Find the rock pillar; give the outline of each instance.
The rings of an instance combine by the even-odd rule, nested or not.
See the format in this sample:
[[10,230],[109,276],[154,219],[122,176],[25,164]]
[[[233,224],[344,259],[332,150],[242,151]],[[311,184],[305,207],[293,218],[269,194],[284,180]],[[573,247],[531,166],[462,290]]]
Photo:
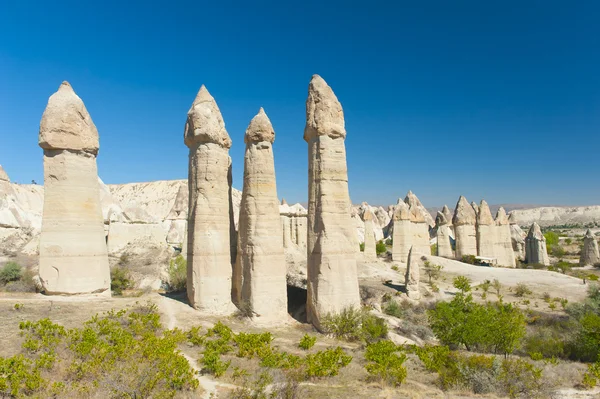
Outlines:
[[600,256],[597,242],[592,232],[588,229],[584,237],[583,244],[583,248],[581,252],[580,259],[580,266],[592,265],[600,264]]
[[216,313],[225,314],[231,313],[235,308],[231,300],[232,280],[232,261],[231,232],[232,216],[230,192],[231,181],[230,177],[231,163],[229,152],[231,142],[217,104],[203,85],[189,110],[184,135],[184,142],[189,148],[189,171],[188,178],[189,200],[188,229],[188,266],[187,287],[188,299],[192,307]]
[[420,279],[420,267],[422,262],[421,259],[422,254],[417,253],[414,247],[411,247],[409,253],[406,272],[405,277],[405,284],[406,292],[409,298],[415,300],[419,300],[421,296],[420,295],[419,283]]
[[525,261],[529,264],[541,264],[547,266],[550,264],[549,258],[547,253],[546,240],[538,224],[534,222],[529,231],[525,240],[526,257]]
[[40,243],[40,257],[39,274],[44,291],[48,294],[75,294],[102,293],[110,295],[110,273],[101,206],[96,159],[99,148],[99,138],[97,130],[83,102],[75,93],[69,83],[63,82],[58,91],[50,97],[40,123],[39,144],[44,151],[44,202]]
[[452,259],[454,258],[454,253],[452,249],[450,233],[450,229],[446,217],[443,213],[438,211],[436,218],[436,224],[437,246],[437,256]]
[[410,211],[408,206],[403,200],[399,199],[393,213],[393,236],[392,259],[393,261],[406,263],[408,259],[408,255],[412,246],[411,221]]
[[497,212],[495,220],[496,228],[495,254],[498,261],[498,265],[512,268],[516,267],[515,252],[514,254],[512,243],[511,230],[506,212],[503,207],[500,207]]
[[344,142],[346,133],[342,107],[332,90],[320,76],[314,75],[310,83],[306,105],[306,122],[304,137],[309,149],[309,194],[307,256],[307,296],[307,319],[319,329],[321,328],[321,318],[331,312],[337,313],[347,307],[360,307],[360,300],[357,275],[356,256],[357,249],[356,232],[352,225],[350,212],[351,204],[349,196],[345,146]]
[[493,258],[497,258],[495,253],[496,241],[496,225],[491,213],[490,209],[486,201],[482,200],[478,208],[477,217],[476,232],[478,252],[478,256]]
[[370,260],[375,260],[377,256],[376,255],[376,244],[375,237],[373,229],[373,215],[367,207],[363,214],[364,227],[365,231],[364,238],[364,255],[365,259]]
[[474,208],[468,202],[464,196],[460,196],[456,206],[453,218],[453,222],[455,234],[455,254],[457,259],[461,260],[464,255],[477,255],[476,222],[476,214]]

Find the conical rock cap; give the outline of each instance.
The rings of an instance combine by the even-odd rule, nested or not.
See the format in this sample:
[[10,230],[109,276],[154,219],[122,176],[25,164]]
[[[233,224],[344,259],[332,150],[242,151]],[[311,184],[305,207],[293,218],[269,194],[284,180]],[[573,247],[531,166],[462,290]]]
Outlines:
[[214,99],[203,85],[200,89],[189,111],[184,132],[184,142],[189,147],[204,143],[213,143],[221,146],[227,149],[231,147],[231,140],[226,130],[222,115]]
[[304,140],[308,142],[318,136],[322,136],[326,135],[332,138],[345,138],[346,134],[344,116],[342,107],[336,96],[330,86],[318,75],[313,75],[309,85],[308,96],[306,102],[306,124],[304,134]]
[[258,113],[251,121],[246,131],[244,140],[246,144],[253,142],[256,143],[265,141],[268,142],[273,143],[275,138],[275,133],[270,120],[264,111],[265,110],[261,107]]

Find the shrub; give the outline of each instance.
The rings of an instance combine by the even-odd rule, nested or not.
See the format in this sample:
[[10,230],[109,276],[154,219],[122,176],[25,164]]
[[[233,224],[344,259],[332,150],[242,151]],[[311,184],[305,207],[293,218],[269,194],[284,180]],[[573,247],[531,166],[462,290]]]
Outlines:
[[386,246],[391,246],[393,245],[393,241],[392,238],[387,238],[385,241]]
[[168,285],[170,291],[177,292],[185,291],[186,287],[187,277],[187,260],[180,254],[175,258],[170,260],[168,271],[169,280]]
[[549,231],[543,234],[546,240],[546,243],[548,251],[551,251],[554,246],[558,245],[559,241],[559,234],[553,231]]
[[425,273],[428,277],[428,281],[429,285],[432,285],[432,280],[437,280],[440,276],[441,274],[441,270],[444,268],[440,265],[435,265],[428,261],[424,261],[424,266],[423,268]]
[[241,332],[234,336],[233,340],[237,346],[238,350],[237,356],[251,359],[257,354],[260,349],[269,345],[273,339],[273,335],[269,332],[261,333],[247,333]]
[[542,370],[533,365],[525,360],[518,358],[512,359],[503,359],[499,380],[502,384],[503,390],[510,398],[527,397],[539,397],[542,391]]
[[131,288],[133,284],[130,276],[129,272],[123,267],[116,266],[111,269],[111,290],[114,295],[122,295],[123,291]]
[[518,283],[516,287],[515,288],[515,295],[518,297],[525,297],[523,296],[528,295],[532,294],[532,291],[526,285],[522,283]]
[[457,289],[462,293],[470,292],[471,290],[470,279],[464,276],[459,276],[454,278],[453,282],[453,286]]
[[379,255],[380,255],[387,252],[387,248],[383,240],[379,240],[376,245],[376,254]]
[[397,265],[393,265],[392,264],[391,269],[397,272],[401,271],[400,270],[398,266]]
[[407,375],[406,369],[403,365],[406,359],[405,353],[398,354],[402,349],[389,340],[383,340],[378,342],[367,345],[365,355],[365,359],[370,362],[365,365],[365,368],[371,376],[391,385],[400,385],[405,379]]
[[305,334],[300,341],[298,347],[304,350],[308,350],[312,348],[315,344],[317,339],[315,336],[311,336],[307,334]]
[[340,369],[348,365],[352,361],[352,356],[347,355],[342,349],[341,347],[336,347],[335,349],[331,348],[312,354],[307,355],[305,362],[306,362],[306,378],[317,377],[334,376],[338,374]]
[[6,284],[10,282],[17,281],[21,278],[23,270],[21,266],[17,263],[12,261],[6,263],[0,270],[0,284]]
[[363,242],[364,243],[360,243],[359,246],[361,252],[364,252],[365,247],[365,243]]
[[461,259],[462,262],[465,263],[475,265],[477,264],[476,256],[474,255],[463,255]]
[[203,356],[201,360],[201,364],[203,365],[202,371],[213,375],[216,377],[220,377],[226,372],[230,365],[231,361],[222,361],[220,358],[220,354],[217,350],[213,349],[207,349],[203,352]]
[[498,279],[494,279],[492,283],[492,287],[496,292],[497,297],[498,297],[499,299],[502,287],[502,286]]
[[437,244],[434,244],[430,245],[430,254],[434,256],[437,256],[438,254],[438,246]]
[[343,309],[339,314],[327,314],[323,319],[322,324],[323,332],[330,334],[336,338],[352,342],[363,340],[367,342],[371,342],[386,336],[388,331],[384,320],[373,315],[364,310],[360,310],[351,307]]
[[383,312],[388,315],[398,318],[401,318],[403,314],[403,311],[400,305],[396,301],[390,300],[384,305]]

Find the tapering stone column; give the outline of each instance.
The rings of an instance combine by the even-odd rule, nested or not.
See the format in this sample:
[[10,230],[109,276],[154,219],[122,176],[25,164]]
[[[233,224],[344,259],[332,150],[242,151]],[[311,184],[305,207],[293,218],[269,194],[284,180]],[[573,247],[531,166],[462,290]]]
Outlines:
[[405,275],[405,285],[407,296],[411,299],[415,300],[419,300],[421,298],[419,284],[420,280],[420,269],[422,261],[420,257],[424,254],[419,254],[414,247],[411,247],[409,254],[407,263],[407,267]]
[[526,263],[533,264],[541,264],[547,266],[551,264],[547,253],[546,240],[538,224],[534,222],[531,227],[525,240],[526,254]]
[[351,221],[345,146],[344,142],[346,133],[342,107],[332,90],[320,76],[314,75],[310,83],[306,105],[306,123],[304,138],[309,148],[309,193],[307,259],[308,285],[307,313],[309,321],[321,330],[321,318],[331,312],[337,313],[347,307],[360,307],[360,300],[357,275],[356,258],[357,247],[356,232],[352,225]]
[[365,259],[370,260],[374,260],[377,258],[376,251],[376,244],[375,237],[373,229],[373,215],[369,209],[366,209],[363,214],[364,228],[364,255]]
[[102,293],[110,296],[110,273],[101,206],[96,159],[99,148],[99,138],[97,130],[82,100],[77,96],[68,82],[63,82],[58,91],[50,97],[40,123],[39,144],[44,151],[44,202],[40,243],[40,257],[39,274],[45,294],[77,294]]
[[511,236],[511,241],[512,247],[516,257],[523,262],[525,259],[525,239],[526,235],[524,231],[520,227],[515,219],[514,214],[511,212],[508,219],[510,228]]
[[600,261],[600,256],[597,242],[593,234],[589,228],[584,237],[583,244],[583,248],[581,252],[580,259],[580,266],[593,265],[597,265]]
[[253,315],[263,320],[284,322],[287,318],[287,300],[286,267],[282,238],[282,231],[276,185],[274,161],[272,144],[276,136],[269,119],[262,108],[251,121],[246,131],[245,138],[246,147],[244,163],[244,181],[238,228],[238,261],[235,266],[242,269],[233,273],[242,275],[241,286],[237,288],[241,294],[241,302],[252,309]]
[[476,230],[477,243],[478,251],[478,255],[483,257],[496,258],[495,250],[496,234],[496,225],[491,213],[489,206],[485,200],[482,200],[478,208]]
[[395,207],[393,215],[393,235],[392,260],[394,261],[406,263],[408,259],[408,255],[412,244],[411,221],[411,214],[408,205],[399,198]]
[[438,211],[436,218],[436,224],[437,246],[437,256],[452,259],[454,258],[454,253],[452,249],[450,238],[450,229],[446,217],[443,213]]
[[455,254],[457,259],[461,260],[464,255],[477,255],[477,247],[476,230],[475,226],[476,222],[476,214],[474,208],[468,202],[464,196],[460,196],[456,206],[453,218],[453,222],[455,234]]
[[504,208],[500,207],[497,212],[495,220],[496,228],[496,238],[495,249],[494,251],[498,260],[498,265],[512,268],[516,267],[516,263],[515,254],[513,250],[512,243],[511,230],[506,212]]
[[187,289],[189,304],[195,308],[221,314],[227,314],[233,312],[235,308],[231,300],[232,280],[232,262],[231,231],[232,217],[230,192],[231,182],[231,161],[229,154],[231,142],[217,104],[203,85],[189,110],[184,135],[184,142],[189,148],[189,172],[188,177],[189,199],[188,230],[188,266]]

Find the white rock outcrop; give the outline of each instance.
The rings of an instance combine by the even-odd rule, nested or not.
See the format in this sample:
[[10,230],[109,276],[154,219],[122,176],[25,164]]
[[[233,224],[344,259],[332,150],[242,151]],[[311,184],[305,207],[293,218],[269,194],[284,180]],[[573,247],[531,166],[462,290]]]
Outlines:
[[474,208],[468,202],[464,196],[460,196],[455,209],[452,221],[454,227],[455,239],[455,254],[457,259],[461,260],[464,255],[477,255],[476,221],[477,217]]
[[189,192],[188,245],[187,255],[188,263],[187,288],[188,299],[191,306],[214,313],[227,314],[236,309],[231,300],[232,280],[232,253],[231,240],[233,224],[231,197],[231,160],[229,154],[231,142],[218,106],[204,86],[202,86],[189,111],[184,133],[184,142],[189,148],[189,165],[188,186]]
[[529,264],[541,264],[546,266],[550,265],[549,257],[547,251],[546,240],[538,224],[534,222],[529,231],[525,240],[525,244],[526,251],[525,262]]
[[580,266],[592,265],[600,264],[600,255],[599,251],[598,244],[593,233],[589,228],[584,236],[583,242],[583,246],[580,257]]
[[496,258],[495,252],[497,235],[496,234],[496,224],[490,210],[489,206],[485,200],[481,200],[480,204],[476,212],[477,216],[476,230],[478,255],[483,257]]
[[453,259],[454,257],[454,252],[452,248],[452,243],[451,232],[446,215],[442,212],[438,212],[436,218],[436,225],[437,247],[437,256]]
[[406,263],[407,262],[412,242],[411,224],[411,213],[409,207],[402,199],[399,199],[395,207],[393,215],[393,230],[392,253],[392,260],[394,261]]
[[517,259],[524,261],[525,259],[525,240],[526,234],[517,223],[515,218],[513,216],[514,211],[509,214],[509,223],[511,235],[511,242],[514,254]]
[[44,151],[44,202],[40,243],[39,275],[43,289],[47,294],[77,294],[100,293],[110,295],[110,274],[100,197],[96,158],[99,147],[99,139],[97,130],[83,102],[76,94],[67,82],[63,82],[58,91],[50,97],[40,123],[39,144]]
[[369,209],[366,209],[363,214],[364,228],[364,249],[363,253],[366,260],[375,260],[377,256],[376,253],[376,245],[375,236],[373,230],[373,215]]
[[419,254],[414,248],[410,248],[407,264],[407,267],[405,275],[405,286],[407,295],[410,299],[417,300],[421,298],[419,285],[420,281],[420,270],[422,261],[421,258],[422,254]]
[[307,264],[308,277],[307,290],[307,318],[317,329],[321,329],[321,318],[329,313],[337,313],[346,308],[356,308],[360,306],[356,259],[358,242],[351,222],[345,144],[346,131],[342,107],[332,90],[320,76],[314,75],[309,85],[308,96],[306,103],[306,124],[303,138],[308,143],[309,159],[309,196],[308,219]]
[[497,259],[498,265],[512,268],[516,267],[516,258],[514,250],[513,252],[511,226],[510,226],[508,217],[504,208],[500,207],[497,212],[495,220],[496,228],[496,238],[494,248],[494,252]]
[[252,309],[252,314],[261,320],[284,322],[287,318],[287,300],[286,267],[282,238],[282,231],[276,185],[273,148],[275,133],[270,121],[262,108],[251,121],[245,135],[244,181],[238,228],[238,244],[237,259],[234,270],[234,297],[239,303]]

